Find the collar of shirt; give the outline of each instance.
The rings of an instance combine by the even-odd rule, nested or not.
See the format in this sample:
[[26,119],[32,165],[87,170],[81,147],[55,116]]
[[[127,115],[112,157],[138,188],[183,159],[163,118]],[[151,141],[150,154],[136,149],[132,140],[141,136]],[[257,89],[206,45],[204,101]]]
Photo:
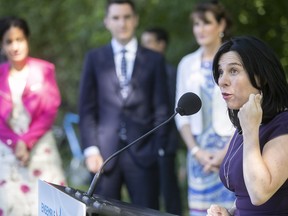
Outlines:
[[121,51],[124,47],[127,51],[126,54],[125,53],[127,68],[127,75],[128,79],[131,79],[132,74],[135,60],[137,49],[138,43],[136,38],[133,38],[131,41],[124,46],[114,39],[112,39],[111,43],[114,55],[114,59],[116,70],[117,76],[120,77],[121,71],[121,61],[122,55]]

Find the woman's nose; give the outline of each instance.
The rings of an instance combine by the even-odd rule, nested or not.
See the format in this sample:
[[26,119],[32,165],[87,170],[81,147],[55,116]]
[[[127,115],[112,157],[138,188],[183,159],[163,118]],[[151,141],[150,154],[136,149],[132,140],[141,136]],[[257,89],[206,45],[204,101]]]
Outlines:
[[219,86],[227,86],[229,84],[229,80],[227,74],[223,73],[221,74],[223,75],[219,76],[218,81]]
[[204,25],[203,24],[199,24],[198,26],[198,30],[199,32],[203,32],[204,30]]
[[17,50],[19,47],[19,43],[17,42],[13,42],[12,44],[12,48],[13,50]]

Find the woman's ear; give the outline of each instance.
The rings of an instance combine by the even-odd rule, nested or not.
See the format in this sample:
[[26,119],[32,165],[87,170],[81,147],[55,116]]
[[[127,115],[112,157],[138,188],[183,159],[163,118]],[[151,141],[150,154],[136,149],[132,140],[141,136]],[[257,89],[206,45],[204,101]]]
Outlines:
[[225,33],[224,32],[225,30],[227,25],[226,20],[223,18],[222,18],[219,23],[220,28],[221,32]]

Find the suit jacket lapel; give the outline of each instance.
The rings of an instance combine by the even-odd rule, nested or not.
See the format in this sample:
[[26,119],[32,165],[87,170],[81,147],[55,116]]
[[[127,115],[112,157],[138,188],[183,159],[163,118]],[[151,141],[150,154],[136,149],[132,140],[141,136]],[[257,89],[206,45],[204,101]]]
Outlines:
[[109,77],[108,83],[107,84],[111,85],[111,88],[114,88],[115,96],[116,99],[117,97],[122,104],[124,100],[124,99],[121,94],[120,89],[120,84],[116,71],[116,65],[114,59],[114,55],[112,47],[110,42],[104,49],[103,56],[106,58],[102,60],[104,63],[102,68],[105,73],[111,73],[106,76]]
[[140,46],[138,46],[135,58],[134,67],[133,65],[133,70],[132,74],[131,79],[132,80],[136,81],[141,73],[143,71],[141,70],[145,67],[144,63],[145,64],[144,60],[143,51]]
[[135,93],[135,91],[133,91],[134,88],[137,88],[138,83],[142,81],[141,77],[143,73],[144,70],[145,72],[146,65],[145,67],[145,63],[147,64],[147,62],[145,62],[145,56],[143,54],[143,50],[140,45],[139,47],[138,45],[137,50],[134,63],[133,68],[131,79],[130,81],[131,87],[132,90],[129,92],[127,99],[129,100],[129,96],[131,99],[131,95]]

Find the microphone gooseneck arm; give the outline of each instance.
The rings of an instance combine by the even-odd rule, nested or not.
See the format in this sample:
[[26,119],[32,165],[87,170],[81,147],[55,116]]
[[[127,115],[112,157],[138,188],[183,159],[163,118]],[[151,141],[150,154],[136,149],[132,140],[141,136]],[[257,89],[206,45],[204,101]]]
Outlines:
[[96,186],[101,174],[102,174],[104,168],[107,163],[116,156],[127,149],[128,148],[143,138],[149,135],[155,131],[160,127],[167,123],[172,119],[178,114],[177,110],[171,117],[154,128],[146,133],[129,144],[123,148],[117,151],[105,160],[103,164],[101,166],[99,170],[94,176],[92,181],[87,192],[87,194],[89,197],[93,196],[93,194],[95,190]]

